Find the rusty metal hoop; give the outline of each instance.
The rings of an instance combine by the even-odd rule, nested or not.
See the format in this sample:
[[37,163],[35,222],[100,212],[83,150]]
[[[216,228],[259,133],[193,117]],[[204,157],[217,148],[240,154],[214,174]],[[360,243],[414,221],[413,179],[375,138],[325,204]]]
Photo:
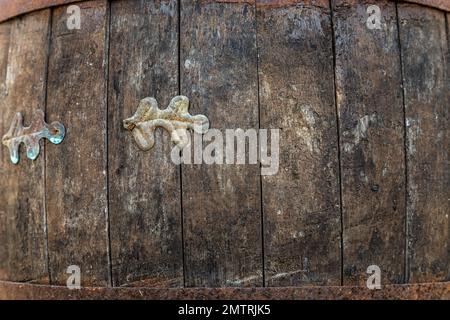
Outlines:
[[387,285],[378,290],[371,290],[365,287],[339,286],[274,287],[257,288],[164,288],[118,287],[114,288],[108,287],[96,287],[82,288],[78,290],[71,290],[65,287],[0,281],[0,299],[82,299],[147,299],[194,300],[213,299],[226,300],[231,299],[236,300],[303,300],[320,299],[324,300],[357,299],[365,300],[378,299],[400,299],[409,300],[420,299],[424,300],[445,299],[450,299],[450,282],[426,283],[395,285]]

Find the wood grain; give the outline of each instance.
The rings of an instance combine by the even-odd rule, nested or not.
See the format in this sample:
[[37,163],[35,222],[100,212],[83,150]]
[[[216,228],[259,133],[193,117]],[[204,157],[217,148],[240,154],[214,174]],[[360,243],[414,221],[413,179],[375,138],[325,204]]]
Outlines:
[[[182,165],[182,189],[183,193],[185,273],[186,286],[262,286],[262,258],[259,165],[201,165]],[[191,114],[203,114],[208,117],[214,129],[258,128],[257,60],[254,5],[246,3],[210,3],[203,1],[182,1],[181,16],[181,93],[191,98]]]
[[10,38],[11,26],[11,22],[9,22],[0,24],[0,90],[2,101],[6,94],[6,81],[7,67],[9,51]]
[[450,104],[448,47],[446,29],[445,14],[436,10],[426,10],[414,5],[398,5],[403,64],[407,136],[408,195],[407,212],[408,240],[408,263],[409,281],[414,282],[441,281],[450,279],[450,225],[449,221],[450,203]]
[[80,4],[81,10],[81,30],[69,30],[66,24],[67,20],[66,7],[54,9],[49,69],[47,116],[66,125],[66,138],[60,146],[47,145],[47,173],[46,194],[47,198],[50,276],[52,284],[65,284],[68,277],[66,270],[69,265],[78,265],[81,269],[81,286],[106,286],[109,281],[108,258],[106,159],[106,96],[105,73],[107,65],[105,42],[107,26],[107,1],[88,1]]
[[266,282],[268,286],[295,286],[309,284],[340,285],[341,264],[340,259],[340,221],[338,157],[336,119],[334,97],[334,80],[331,21],[328,5],[319,6],[303,5],[299,2],[296,7],[278,8],[258,7],[258,43],[260,60],[259,67],[261,111],[261,128],[280,128],[280,168],[277,174],[263,177],[263,203],[264,213]]
[[[8,130],[7,121],[3,113],[6,108],[4,105],[6,94],[6,79],[8,59],[10,39],[11,23],[6,23],[0,24],[0,120],[0,129],[2,134]],[[8,250],[6,245],[7,241],[8,227],[8,216],[6,208],[3,204],[7,203],[6,197],[6,192],[1,192],[0,197],[0,243],[5,244],[0,246],[0,279],[6,280],[8,277],[7,265],[8,267]],[[10,164],[2,159],[8,160],[9,154],[8,150],[5,147],[1,146],[0,151],[0,176],[5,176],[8,171],[7,169]],[[1,190],[3,191],[8,186],[3,184],[4,179],[0,184]],[[6,158],[3,157],[5,153]]]
[[339,116],[342,184],[344,285],[364,285],[368,276],[365,272],[370,265],[378,265],[382,272],[382,284],[404,282],[405,228],[405,198],[404,125],[400,57],[395,4],[387,1],[376,2],[381,11],[381,29],[369,29],[366,24],[369,15],[366,11],[371,2],[354,3],[349,9],[347,1],[333,1],[336,51],[336,81],[337,103]]
[[7,0],[0,0],[0,21],[3,21],[19,15],[42,9],[48,8],[54,6],[82,1],[84,0],[13,0],[15,1]]
[[182,230],[179,168],[170,159],[172,144],[169,134],[161,129],[156,130],[154,147],[148,153],[139,149],[131,134],[122,128],[122,120],[134,114],[140,100],[146,97],[155,97],[162,109],[166,108],[172,98],[178,94],[178,8],[176,0],[154,1],[117,1],[112,3],[112,20],[110,40],[109,119],[109,159],[110,203],[112,254],[112,265],[114,285],[123,285],[135,283],[153,287],[183,286]]
[[[5,259],[0,276],[13,281],[30,281],[44,283],[48,283],[48,274],[46,248],[45,217],[44,204],[44,158],[40,155],[34,162],[28,159],[22,146],[21,158],[18,165],[12,165],[8,149],[2,146],[0,171],[2,172],[0,201],[2,205],[0,210],[1,222],[5,224],[2,260]],[[47,45],[50,11],[46,10],[20,18],[16,19],[10,23],[10,33],[9,50],[7,56],[8,67],[5,74],[1,105],[1,130],[2,134],[6,133],[16,112],[22,112],[25,122],[25,126],[29,124],[33,111],[39,108],[44,110],[46,78]],[[2,52],[2,62],[6,54]]]
[[[0,0],[0,22],[10,19],[19,15],[42,9],[60,5],[79,2],[85,0],[13,0],[15,1],[7,0]],[[405,0],[405,2],[415,3],[437,8],[446,11],[450,11],[450,2],[447,0]],[[257,0],[265,6],[287,6],[295,4],[297,0]],[[209,1],[213,1],[227,3],[233,3],[246,2],[244,3],[254,4],[256,0],[206,0]],[[328,1],[324,0],[304,0],[303,3],[311,3],[313,4],[319,2],[324,3]],[[399,0],[389,0],[394,2]],[[376,1],[372,2],[376,4]]]

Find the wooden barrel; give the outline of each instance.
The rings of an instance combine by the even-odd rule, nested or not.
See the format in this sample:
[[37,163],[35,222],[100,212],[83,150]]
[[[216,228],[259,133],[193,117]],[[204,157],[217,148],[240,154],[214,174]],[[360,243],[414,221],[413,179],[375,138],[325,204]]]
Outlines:
[[[0,130],[4,145],[0,150],[0,298],[427,298],[450,298],[450,94],[449,33],[450,3],[446,0],[416,0],[407,2],[339,0],[96,0],[92,1],[40,0],[26,1],[0,0]],[[280,158],[276,173],[262,175],[263,163],[206,163],[178,164],[173,161],[173,131],[157,128],[151,150],[142,150],[135,140],[136,126],[150,126],[150,120],[124,129],[123,120],[133,116],[139,106],[157,101],[161,110],[180,94],[190,99],[189,114],[207,116],[211,132],[244,129],[279,134],[279,146],[270,150]],[[50,143],[55,122],[65,125],[65,138],[60,144]],[[79,267],[82,290],[65,288],[75,269]],[[177,106],[164,128],[180,125]],[[13,144],[23,142],[15,165],[11,160]],[[377,279],[381,279],[381,290],[370,287]],[[25,130],[21,129],[18,112],[23,115]]]

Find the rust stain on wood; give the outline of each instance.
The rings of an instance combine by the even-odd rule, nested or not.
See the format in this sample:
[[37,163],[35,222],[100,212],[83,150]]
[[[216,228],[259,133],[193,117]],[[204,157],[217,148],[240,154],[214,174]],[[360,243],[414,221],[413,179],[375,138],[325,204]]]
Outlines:
[[[399,0],[401,1],[395,0],[387,0],[388,1],[394,3],[394,2],[401,3],[407,3],[423,5],[424,6],[431,7],[446,11],[450,11],[450,1],[446,0]],[[378,3],[382,3],[386,0],[376,0],[375,1],[369,0],[333,0],[335,4],[344,5],[360,5],[364,4],[369,5],[378,5]]]
[[274,8],[287,7],[295,5],[308,5],[319,6],[328,8],[330,3],[326,0],[203,0],[202,3],[222,3],[227,4],[225,3],[236,4],[246,4],[255,5],[259,8]]
[[[427,6],[432,7],[446,11],[450,11],[450,1],[446,0],[407,0],[404,2],[419,4]],[[397,2],[398,1],[392,0],[395,2]]]
[[22,14],[54,6],[83,1],[84,0],[0,0],[0,22]]
[[232,4],[248,4],[253,5],[255,4],[255,0],[201,0],[198,2],[204,5],[204,4],[213,3]]
[[[335,284],[338,280],[337,240],[339,231],[336,194],[335,143],[329,70],[332,58],[327,1],[240,1],[236,0],[198,1],[195,8],[189,4],[181,11],[181,65],[178,66],[177,0],[166,0],[163,8],[155,9],[154,1],[113,1],[111,24],[111,72],[109,82],[110,114],[106,114],[105,85],[107,12],[106,1],[82,1],[83,30],[66,30],[66,7],[55,8],[50,58],[48,105],[51,119],[61,119],[69,125],[70,142],[63,150],[47,147],[47,196],[51,282],[65,284],[67,265],[81,264],[83,285],[109,285],[106,174],[110,178],[112,266],[113,285],[180,287],[183,283],[181,198],[179,170],[168,158],[170,146],[168,134],[155,131],[161,145],[152,156],[138,158],[130,155],[136,148],[121,128],[121,120],[130,114],[139,100],[151,94],[166,104],[177,93],[179,66],[182,91],[192,97],[195,112],[209,114],[218,127],[257,127],[257,65],[255,20],[258,13],[262,126],[286,123],[285,137],[302,152],[287,152],[282,160],[289,174],[263,182],[266,238],[266,285]],[[353,213],[344,217],[344,226],[354,234],[344,237],[344,282],[363,283],[367,265],[379,257],[388,282],[402,281],[404,222],[400,216],[403,195],[402,154],[398,153],[402,126],[398,108],[398,52],[393,4],[379,0],[387,27],[381,35],[365,29],[366,15],[354,16],[347,4],[358,5],[359,1],[334,1],[337,8],[337,96],[340,113],[344,168],[344,207]],[[444,12],[402,3],[399,8],[405,87],[408,176],[408,267],[412,281],[447,280],[449,276],[448,253],[449,230],[448,111],[448,42]],[[258,286],[262,284],[261,238],[258,170],[246,167],[222,169],[183,167],[183,180],[186,244],[186,285],[191,286]],[[48,283],[46,259],[43,174],[43,162],[28,163],[18,171],[11,167],[2,149],[0,164],[1,179],[0,208],[0,244],[0,279]],[[0,24],[0,130],[5,133],[17,105],[24,105],[27,118],[34,107],[45,105],[45,67],[50,10],[43,10]],[[173,297],[211,295],[234,298],[240,296],[275,297],[393,297],[395,293],[405,297],[448,297],[448,284],[403,286],[385,286],[393,290],[368,292],[358,287],[299,289],[215,289],[156,290],[142,289],[148,296]],[[134,296],[142,292],[94,288],[80,291],[93,298],[96,294]],[[45,6],[79,1],[28,1],[20,10],[35,10]],[[35,298],[41,288],[14,284],[8,289],[20,288]],[[449,1],[416,1],[444,8]],[[109,155],[106,155],[106,117],[109,122]],[[0,0],[1,9],[13,2]],[[377,96],[377,108],[368,96]],[[9,7],[18,10],[20,0]],[[359,13],[365,13],[365,6],[359,6]],[[161,35],[153,37],[157,28]],[[108,156],[110,172],[106,172]]]
[[112,300],[122,299],[129,300],[133,299],[142,300],[203,300],[207,299],[230,300],[353,300],[357,299],[364,300],[385,300],[389,299],[416,300],[450,300],[450,282],[413,284],[407,285],[387,285],[378,290],[370,290],[365,287],[337,286],[270,288],[187,288],[173,289],[140,287],[132,288],[113,288],[89,287],[78,290],[70,290],[65,287],[37,285],[0,281],[0,299],[15,300],[19,299],[42,300],[64,299],[71,300],[80,299],[91,300],[95,299]]
[[[4,21],[19,15],[45,8],[61,5],[84,1],[86,0],[0,0],[0,22]],[[268,8],[288,6],[294,5],[300,3],[324,6],[328,6],[328,1],[324,0],[308,0],[302,1],[300,0],[202,0],[206,2],[229,3],[234,3],[238,4],[240,3],[255,4],[255,1],[260,8]],[[433,7],[446,11],[450,11],[450,2],[447,0],[408,0],[407,2],[421,4],[426,6]],[[371,4],[377,4],[373,0]],[[356,0],[346,0],[351,1],[357,2]]]
[[256,0],[256,3],[258,10],[259,8],[264,9],[269,9],[280,8],[298,5],[305,6],[315,6],[325,8],[329,8],[329,4],[328,0]]
[[326,0],[200,0],[201,3],[206,4],[218,3],[221,4],[241,4],[256,5],[258,9],[272,9],[277,8],[288,7],[296,5],[309,6],[316,6],[325,8],[329,8],[329,2]]

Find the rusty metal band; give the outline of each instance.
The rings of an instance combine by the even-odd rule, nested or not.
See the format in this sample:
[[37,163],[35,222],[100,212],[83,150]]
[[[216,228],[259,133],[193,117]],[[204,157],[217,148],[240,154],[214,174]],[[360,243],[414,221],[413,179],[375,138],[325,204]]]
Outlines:
[[[14,17],[27,13],[41,9],[78,2],[84,1],[86,0],[0,0],[0,23]],[[450,0],[405,0],[404,2],[414,3],[436,8],[449,12],[450,12]],[[275,5],[282,6],[283,4],[290,5],[296,2],[300,2],[302,1],[284,0],[263,0],[264,4],[274,3]],[[242,2],[253,2],[256,0],[231,0],[225,1],[215,0],[218,2],[233,2],[237,3]]]
[[190,300],[218,299],[223,300],[304,300],[319,299],[323,300],[336,299],[355,299],[368,300],[375,299],[379,300],[386,299],[406,299],[410,300],[417,299],[450,299],[450,282],[443,282],[401,285],[387,285],[378,290],[370,290],[366,287],[332,286],[269,288],[181,288],[177,289],[139,288],[84,288],[77,290],[70,290],[65,287],[41,285],[0,281],[0,299],[33,299],[37,300],[60,299],[81,299],[85,300],[96,299],[115,299]]

